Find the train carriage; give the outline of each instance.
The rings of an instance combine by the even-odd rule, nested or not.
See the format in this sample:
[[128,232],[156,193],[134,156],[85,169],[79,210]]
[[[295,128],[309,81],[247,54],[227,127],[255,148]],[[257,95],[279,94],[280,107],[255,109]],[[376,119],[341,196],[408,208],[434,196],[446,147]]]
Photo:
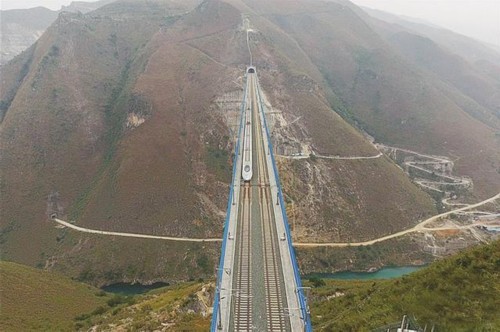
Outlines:
[[253,174],[252,165],[252,114],[250,106],[245,113],[245,122],[243,150],[242,179],[247,182],[251,180]]

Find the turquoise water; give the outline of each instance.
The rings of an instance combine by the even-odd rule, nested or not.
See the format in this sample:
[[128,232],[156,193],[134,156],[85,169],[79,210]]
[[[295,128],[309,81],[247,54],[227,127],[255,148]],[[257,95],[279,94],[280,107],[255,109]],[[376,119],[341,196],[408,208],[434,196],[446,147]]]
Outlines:
[[124,295],[131,295],[142,294],[151,290],[162,287],[168,286],[170,284],[161,282],[157,282],[150,285],[143,285],[139,283],[132,284],[128,283],[118,283],[102,287],[101,289],[107,292]]
[[361,280],[384,279],[388,279],[395,278],[417,271],[425,266],[405,266],[403,267],[386,267],[379,270],[375,272],[349,272],[349,271],[333,273],[318,273],[310,274],[304,277],[304,279],[315,277],[329,279],[354,280]]

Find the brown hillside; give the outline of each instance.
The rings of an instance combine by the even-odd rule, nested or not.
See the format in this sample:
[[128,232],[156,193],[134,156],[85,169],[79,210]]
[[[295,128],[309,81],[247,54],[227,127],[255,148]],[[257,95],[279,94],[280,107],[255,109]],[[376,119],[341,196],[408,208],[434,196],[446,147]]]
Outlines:
[[[150,106],[144,123],[127,133],[120,142],[110,172],[96,188],[81,220],[92,227],[104,227],[136,232],[198,237],[216,237],[220,235],[226,201],[226,193],[230,177],[229,156],[225,153],[221,164],[225,171],[218,177],[207,161],[209,154],[219,151],[231,151],[228,131],[221,119],[209,109],[212,99],[224,89],[224,77],[235,77],[236,71],[225,68],[214,62],[207,53],[189,45],[216,34],[218,39],[212,38],[211,43],[217,43],[216,48],[222,50],[228,48],[226,38],[232,38],[237,29],[240,17],[238,12],[224,3],[210,3],[197,9],[175,23],[173,27],[165,31],[161,30],[152,38],[147,51],[151,55],[145,68],[131,88],[133,95],[146,101]],[[208,20],[207,17],[223,17],[223,20]]]
[[352,117],[362,127],[375,137],[377,141],[430,153],[448,155],[458,159],[457,166],[461,174],[471,176],[475,182],[475,192],[483,197],[497,193],[500,186],[500,174],[498,170],[500,163],[500,142],[496,137],[498,129],[494,128],[471,117],[470,104],[464,104],[462,97],[442,90],[440,83],[436,83],[428,74],[415,67],[407,60],[398,54],[353,11],[349,7],[334,3],[322,4],[316,5],[311,4],[307,10],[288,14],[272,14],[272,19],[284,32],[293,37],[321,72],[327,84],[342,101],[347,110],[344,114],[346,118]]

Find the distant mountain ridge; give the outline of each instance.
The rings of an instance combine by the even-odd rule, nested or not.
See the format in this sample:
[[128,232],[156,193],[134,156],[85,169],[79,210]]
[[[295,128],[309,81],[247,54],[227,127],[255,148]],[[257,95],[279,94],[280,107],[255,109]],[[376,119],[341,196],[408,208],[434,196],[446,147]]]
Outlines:
[[0,58],[0,65],[4,64],[31,46],[56,19],[60,12],[80,12],[84,13],[89,12],[114,1],[115,0],[102,0],[94,2],[74,1],[69,6],[63,6],[59,11],[55,11],[42,7],[38,7],[26,9],[0,10],[1,19],[0,36],[2,47]]
[[431,25],[420,22],[404,17],[378,10],[362,7],[364,11],[373,17],[391,24],[395,24],[412,32],[415,32],[432,40],[448,49],[450,51],[459,55],[474,64],[477,60],[486,60],[500,66],[500,46],[491,45],[438,26]]

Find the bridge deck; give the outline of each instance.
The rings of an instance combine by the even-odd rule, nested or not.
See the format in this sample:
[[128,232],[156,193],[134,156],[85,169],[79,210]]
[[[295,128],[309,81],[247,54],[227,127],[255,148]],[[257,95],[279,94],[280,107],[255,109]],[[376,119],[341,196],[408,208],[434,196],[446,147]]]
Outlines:
[[[289,238],[286,234],[286,227],[278,197],[278,186],[268,140],[256,73],[247,73],[247,85],[246,96],[241,117],[246,120],[246,112],[252,112],[252,158],[253,176],[250,182],[243,182],[241,178],[241,161],[243,153],[236,158],[233,204],[229,218],[227,242],[223,259],[224,272],[218,285],[220,292],[216,326],[217,330],[228,331],[304,331],[304,323],[299,306],[298,287],[290,250]],[[241,136],[238,147],[242,147]]]

